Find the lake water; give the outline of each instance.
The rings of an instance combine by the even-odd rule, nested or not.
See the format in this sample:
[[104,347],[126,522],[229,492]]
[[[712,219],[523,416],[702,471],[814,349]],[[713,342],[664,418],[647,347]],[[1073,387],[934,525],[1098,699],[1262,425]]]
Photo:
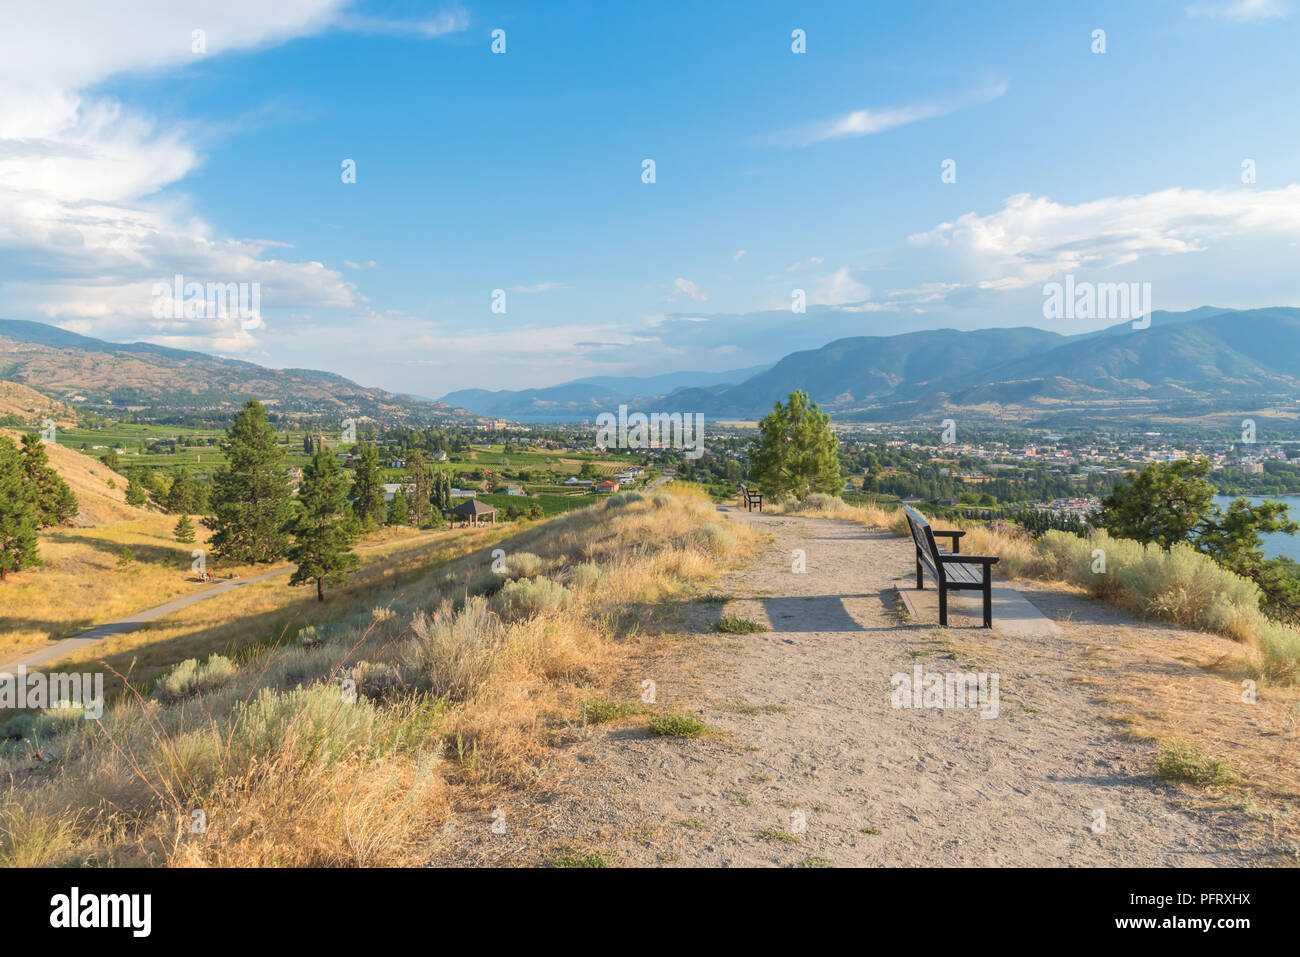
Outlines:
[[[1294,536],[1277,533],[1260,536],[1266,558],[1284,556],[1300,562],[1300,533]],[[1300,523],[1300,496],[1281,496],[1273,497],[1245,496],[1253,504],[1258,504],[1271,499],[1286,503],[1289,507],[1289,518]],[[1237,496],[1221,496],[1215,496],[1214,502],[1225,510]]]

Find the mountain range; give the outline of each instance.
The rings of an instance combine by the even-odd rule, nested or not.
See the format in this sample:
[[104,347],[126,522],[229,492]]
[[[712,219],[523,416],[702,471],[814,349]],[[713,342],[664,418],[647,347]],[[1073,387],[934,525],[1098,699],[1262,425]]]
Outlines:
[[89,408],[145,411],[150,414],[185,413],[227,415],[252,396],[280,413],[382,419],[389,421],[430,421],[469,414],[438,402],[424,401],[363,386],[333,373],[301,369],[269,369],[250,362],[143,343],[112,343],[35,322],[0,319],[0,379],[21,383],[47,396]]
[[[1033,327],[997,328],[969,331],[946,329],[838,339],[817,349],[795,352],[740,382],[696,384],[637,399],[643,409],[702,413],[711,418],[753,419],[800,388],[843,421],[899,421],[957,410],[993,418],[1037,421],[1044,424],[1076,424],[1094,417],[1174,411],[1195,414],[1226,408],[1252,407],[1269,399],[1291,404],[1300,392],[1300,309],[1284,307],[1236,311],[1208,306],[1184,312],[1153,312],[1148,328],[1135,329],[1131,321],[1088,333],[1068,335]],[[491,393],[495,404],[525,418],[544,403],[562,404],[581,393],[585,403],[611,408],[614,396],[586,396],[569,383],[549,389]],[[475,409],[475,400],[456,392],[457,402]]]
[[296,369],[272,370],[247,362],[140,343],[113,344],[33,322],[0,320],[0,379],[23,383],[52,398],[93,406],[173,411],[228,412],[253,395],[281,412],[362,416],[393,421],[479,415],[526,421],[579,421],[626,404],[633,410],[699,412],[713,419],[754,419],[800,388],[841,421],[894,422],[959,411],[967,416],[1064,426],[1112,417],[1171,413],[1193,415],[1283,405],[1293,409],[1300,392],[1300,309],[1287,307],[1235,310],[1207,306],[1181,313],[1153,312],[1148,328],[1136,329],[1128,322],[1075,336],[1033,327],[925,331],[838,339],[817,349],[793,352],[774,365],[720,372],[680,372],[648,377],[589,377],[546,388],[513,391],[461,390],[434,402],[365,387],[332,373]]

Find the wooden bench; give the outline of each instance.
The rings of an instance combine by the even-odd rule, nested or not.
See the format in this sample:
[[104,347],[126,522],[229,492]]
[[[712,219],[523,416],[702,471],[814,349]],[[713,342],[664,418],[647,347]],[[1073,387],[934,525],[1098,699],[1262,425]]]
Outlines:
[[[917,589],[923,589],[924,569],[928,570],[939,586],[939,617],[941,626],[947,626],[947,592],[951,590],[981,590],[983,599],[983,626],[988,628],[992,627],[991,566],[999,561],[998,557],[961,555],[959,539],[965,535],[963,530],[934,530],[925,518],[908,506],[903,506],[916,550],[916,565]],[[951,545],[951,553],[939,552],[935,537],[949,538]]]
[[762,511],[762,494],[751,490],[744,485],[740,485],[739,492],[741,502],[750,512],[756,504],[761,514]]

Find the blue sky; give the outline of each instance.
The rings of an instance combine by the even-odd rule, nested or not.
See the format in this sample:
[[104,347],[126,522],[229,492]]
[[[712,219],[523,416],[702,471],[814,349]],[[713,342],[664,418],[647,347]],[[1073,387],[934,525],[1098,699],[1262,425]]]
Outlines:
[[[943,327],[1036,325],[1072,334],[1114,320],[1045,320],[1043,284],[1058,280],[1151,282],[1156,309],[1300,303],[1300,127],[1294,116],[1300,15],[1288,0],[1114,3],[705,3],[353,3],[313,0],[98,4],[12,1],[0,45],[0,316],[40,320],[112,340],[148,340],[276,365],[331,369],[370,385],[434,396],[462,387],[523,388],[582,376],[746,367],[843,336]],[[156,284],[179,272],[191,281],[260,283],[262,322],[250,330],[234,318],[156,319]],[[792,30],[805,30],[807,53],[791,52]],[[493,290],[506,290],[506,314],[491,312]],[[792,290],[804,290],[808,312],[791,312]],[[506,53],[491,52],[492,30],[505,30]],[[356,161],[356,183],[341,182],[343,160]],[[656,161],[656,183],[641,182],[645,158]],[[955,160],[956,182],[940,181],[944,160]],[[1242,183],[1245,160],[1255,162],[1256,182]],[[1092,52],[1096,29],[1105,30],[1105,53]]]

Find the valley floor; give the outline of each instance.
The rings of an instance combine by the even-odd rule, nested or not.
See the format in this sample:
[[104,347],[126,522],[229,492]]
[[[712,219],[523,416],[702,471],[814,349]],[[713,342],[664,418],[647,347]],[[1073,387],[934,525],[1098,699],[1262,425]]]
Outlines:
[[[910,541],[844,521],[751,513],[725,508],[733,521],[752,523],[771,537],[756,563],[718,583],[727,604],[689,603],[608,697],[636,702],[644,679],[655,682],[656,707],[694,715],[717,732],[698,739],[650,737],[643,721],[630,719],[588,728],[567,749],[571,767],[537,795],[501,794],[498,807],[462,813],[443,838],[434,864],[533,864],[590,852],[615,865],[684,866],[1241,866],[1294,864],[1297,745],[1293,691],[1266,691],[1255,704],[1242,704],[1231,641],[1140,621],[1057,588],[1016,584],[1061,630],[1061,635],[1034,637],[905,619],[894,587],[913,567]],[[919,665],[927,672],[998,672],[1001,710],[992,720],[973,710],[892,708],[891,677]],[[1250,786],[1213,792],[1163,781],[1153,770],[1159,743],[1175,733],[1233,757]],[[709,630],[720,613],[760,621],[770,631],[726,636]],[[807,552],[807,573],[791,573],[794,549]],[[494,831],[487,810],[507,825]]]

